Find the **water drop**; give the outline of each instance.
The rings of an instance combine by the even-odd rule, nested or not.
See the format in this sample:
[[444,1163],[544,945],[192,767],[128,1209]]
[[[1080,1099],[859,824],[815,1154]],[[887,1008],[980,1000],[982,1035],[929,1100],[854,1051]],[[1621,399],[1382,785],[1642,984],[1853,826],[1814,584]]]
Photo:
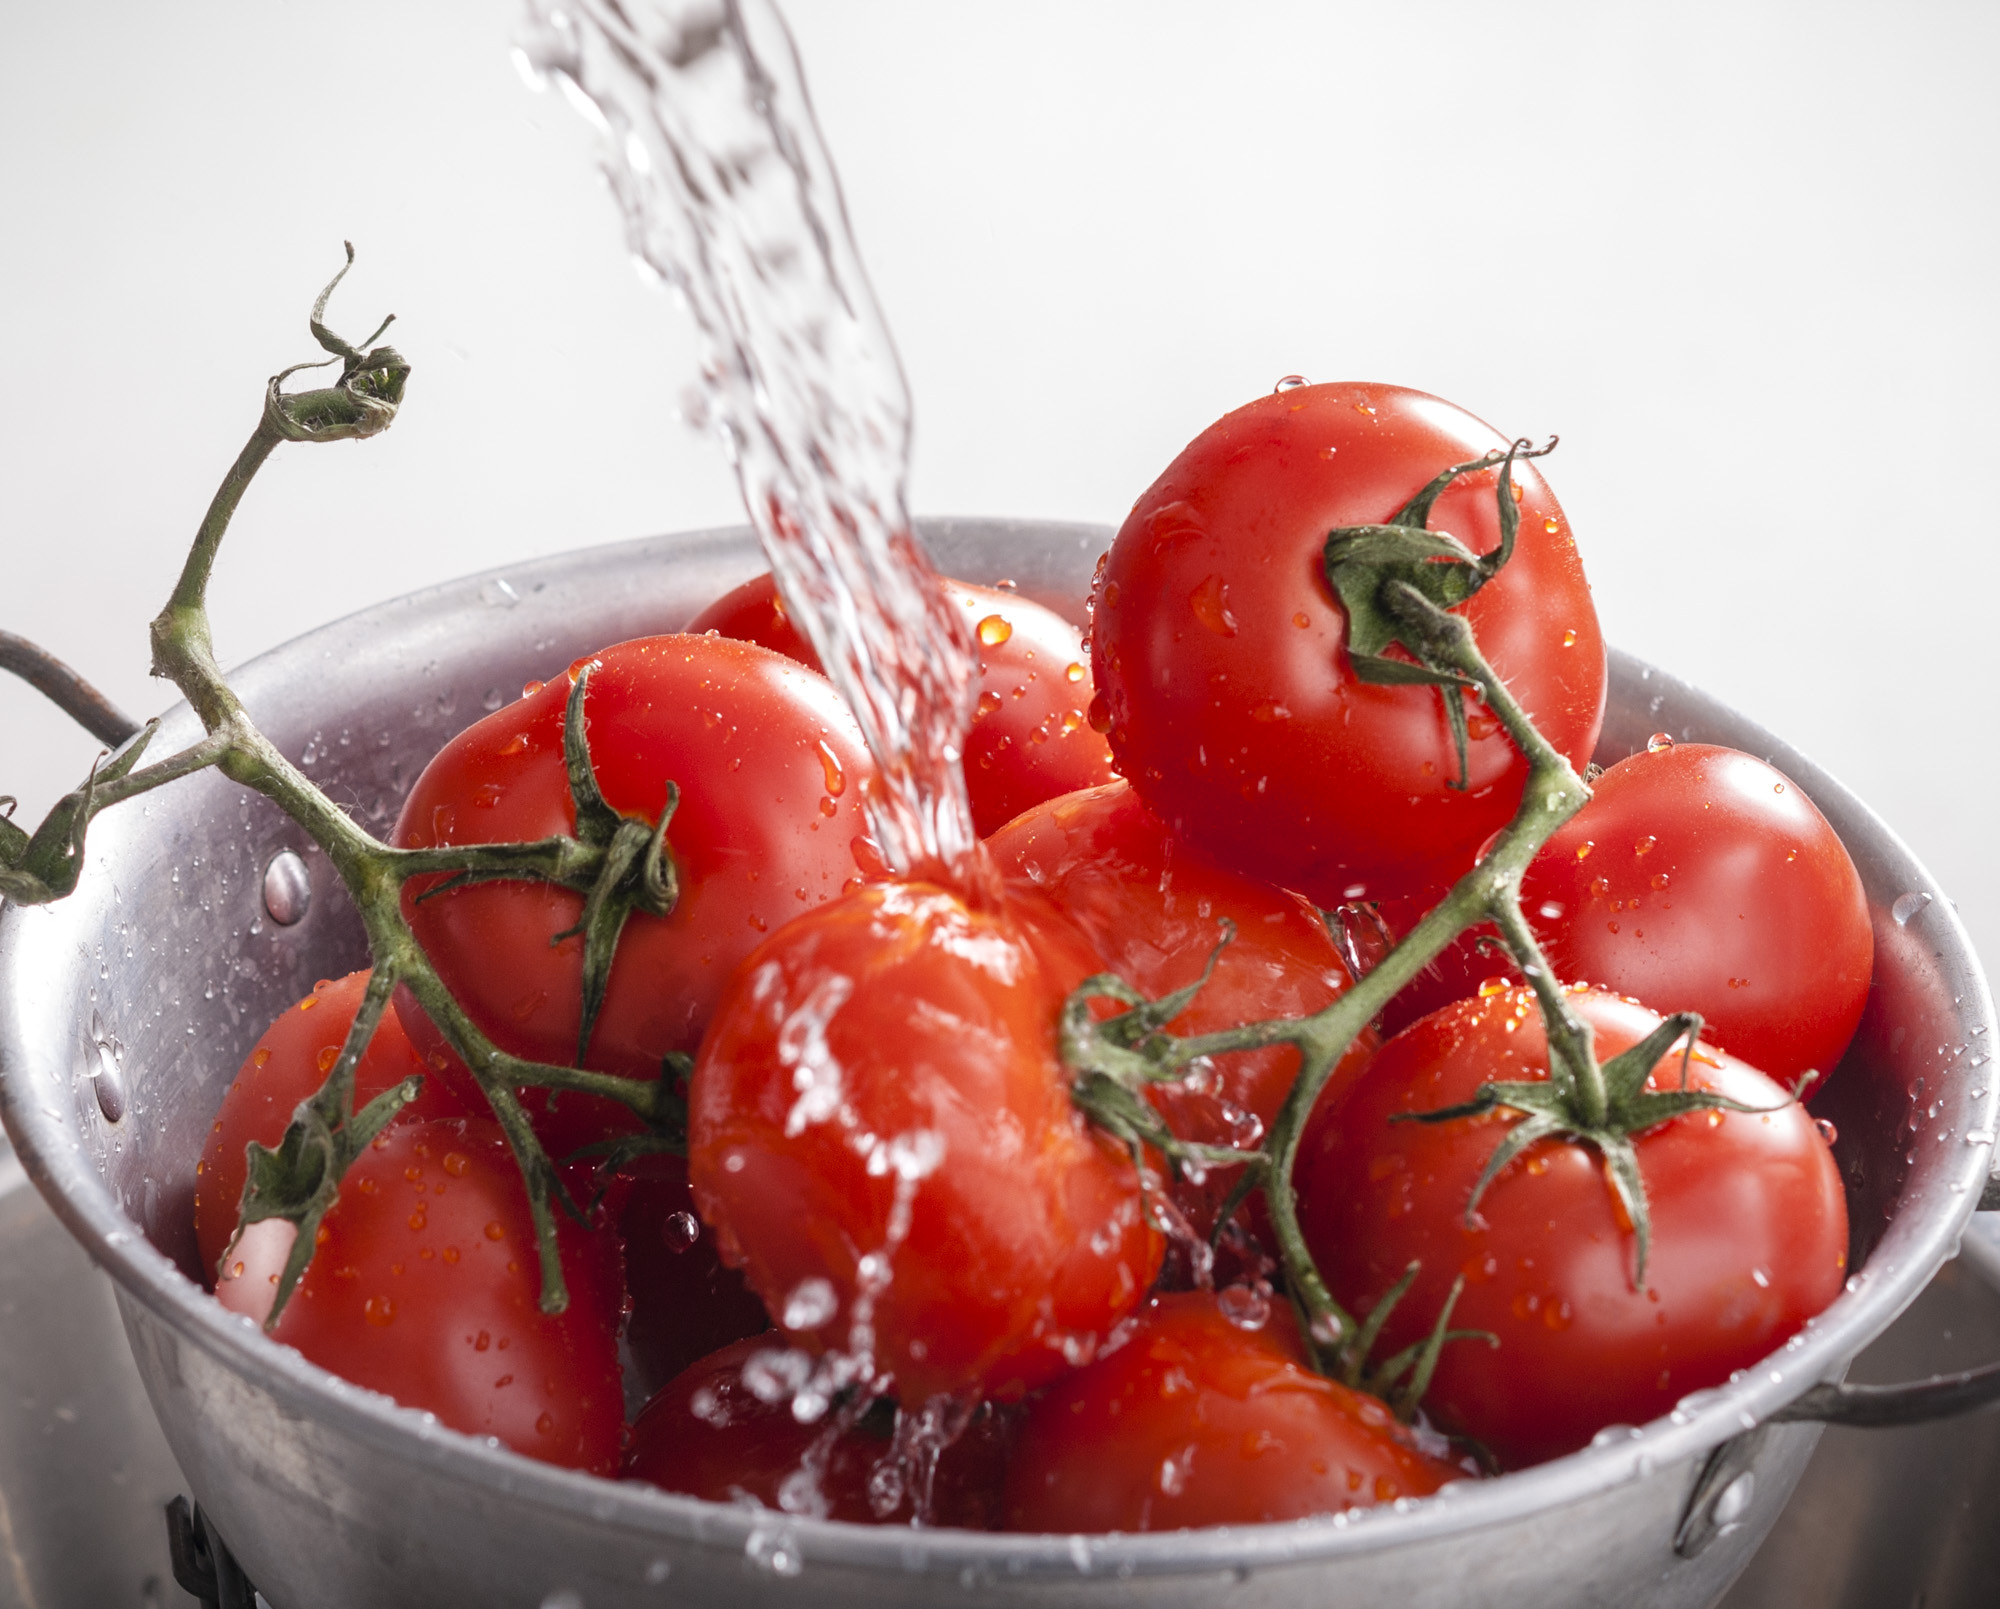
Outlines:
[[976,630],[980,643],[989,647],[997,647],[1007,642],[1013,634],[1013,627],[1005,617],[996,613],[985,617],[978,624]]
[[1273,389],[1275,394],[1280,394],[1307,386],[1310,382],[1303,375],[1289,374],[1280,378],[1276,383]]
[[1652,734],[1647,743],[1647,752],[1656,754],[1672,750],[1675,741],[1669,733],[1662,731]]
[[281,926],[293,926],[302,920],[310,908],[312,893],[310,875],[303,858],[293,850],[285,849],[276,854],[266,866],[262,882],[262,897],[265,910],[272,920]]
[[671,1251],[683,1252],[693,1247],[700,1237],[701,1224],[692,1212],[678,1211],[667,1216],[662,1225],[662,1239]]
[[1926,892],[1912,891],[1901,895],[1892,903],[1891,916],[1898,926],[1905,926],[1932,903],[1933,896]]
[[1815,1120],[1815,1125],[1826,1144],[1831,1146],[1837,1143],[1838,1137],[1838,1131],[1836,1126],[1830,1119],[1819,1118]]
[[785,1303],[781,1321],[786,1329],[794,1331],[813,1330],[830,1321],[838,1310],[838,1298],[831,1283],[823,1277],[814,1276],[806,1279],[793,1288]]

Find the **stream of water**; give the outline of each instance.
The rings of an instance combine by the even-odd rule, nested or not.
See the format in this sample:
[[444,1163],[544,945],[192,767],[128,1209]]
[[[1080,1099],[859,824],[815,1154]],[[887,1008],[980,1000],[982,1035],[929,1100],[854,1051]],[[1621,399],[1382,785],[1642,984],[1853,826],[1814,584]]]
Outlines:
[[931,566],[911,536],[905,496],[912,412],[905,377],[852,238],[836,173],[819,132],[790,32],[769,0],[533,0],[521,47],[528,72],[553,81],[604,139],[604,168],[636,258],[680,293],[700,330],[708,420],[723,442],[788,609],[858,718],[883,780],[870,802],[871,827],[891,869],[965,888],[977,885],[980,861],[960,760],[979,679],[968,627],[940,592]]

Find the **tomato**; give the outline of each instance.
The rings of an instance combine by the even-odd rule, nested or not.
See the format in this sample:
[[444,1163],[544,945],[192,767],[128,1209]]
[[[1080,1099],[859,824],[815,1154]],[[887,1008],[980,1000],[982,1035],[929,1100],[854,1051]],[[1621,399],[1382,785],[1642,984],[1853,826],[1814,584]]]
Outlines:
[[1187,1292],[1154,1298],[1128,1341],[1061,1382],[1032,1404],[1017,1436],[1005,1490],[1008,1529],[1047,1532],[1157,1531],[1197,1526],[1285,1521],[1429,1494],[1464,1472],[1422,1450],[1380,1401],[1314,1373],[1308,1366],[1290,1309],[1279,1302],[1239,1311],[1240,1324],[1209,1293]]
[[[204,1272],[213,1273],[235,1232],[247,1168],[245,1147],[253,1141],[271,1149],[278,1145],[299,1104],[315,1094],[334,1065],[363,998],[370,974],[364,970],[333,981],[322,980],[310,995],[285,1011],[260,1038],[224,1095],[195,1174],[194,1211],[197,1242]],[[457,1089],[438,1074],[455,1059],[440,1049],[429,1063],[420,1057],[392,1012],[385,1012],[355,1071],[354,1109],[411,1077],[422,1079],[419,1097],[400,1112],[398,1122],[462,1115],[468,1112]],[[469,1078],[461,1066],[455,1069],[460,1079]]]
[[[1422,1271],[1385,1326],[1377,1352],[1384,1357],[1430,1333],[1455,1276],[1467,1281],[1450,1323],[1498,1335],[1499,1347],[1460,1341],[1445,1347],[1424,1407],[1443,1426],[1479,1439],[1509,1468],[1535,1463],[1584,1446],[1603,1425],[1643,1423],[1773,1351],[1842,1290],[1849,1237],[1841,1177],[1814,1120],[1776,1084],[1736,1059],[1703,1046],[1689,1064],[1689,1084],[1764,1110],[1690,1112],[1633,1137],[1652,1222],[1644,1290],[1635,1288],[1634,1235],[1593,1148],[1556,1136],[1535,1142],[1499,1172],[1466,1222],[1474,1182],[1518,1115],[1504,1110],[1432,1124],[1392,1119],[1468,1102],[1484,1082],[1546,1079],[1546,1035],[1531,992],[1520,987],[1457,1003],[1412,1026],[1385,1046],[1340,1103],[1316,1111],[1295,1171],[1301,1227],[1324,1278],[1348,1311],[1366,1315],[1414,1259]],[[1600,1062],[1640,1042],[1661,1020],[1636,1003],[1584,990],[1570,1000],[1594,1031]],[[1652,1072],[1653,1088],[1677,1087],[1682,1063],[1676,1051]]]
[[984,1404],[939,1455],[934,1448],[898,1448],[893,1432],[896,1420],[886,1399],[845,1430],[834,1415],[803,1425],[794,1416],[779,1384],[761,1397],[752,1388],[759,1366],[783,1351],[782,1339],[769,1335],[739,1341],[693,1364],[647,1403],[634,1425],[624,1473],[665,1489],[724,1503],[751,1498],[769,1508],[857,1523],[911,1523],[921,1512],[925,1525],[996,1530],[1010,1420]]
[[[1138,500],[1102,564],[1093,592],[1093,664],[1116,765],[1174,831],[1245,873],[1300,890],[1320,904],[1440,890],[1470,866],[1475,851],[1517,808],[1528,765],[1490,712],[1469,702],[1469,776],[1463,778],[1438,688],[1372,685],[1356,680],[1345,649],[1346,618],[1325,577],[1322,551],[1332,528],[1388,521],[1439,472],[1506,443],[1468,413],[1422,393],[1378,385],[1319,385],[1280,391],[1230,413],[1196,438]],[[1545,737],[1580,768],[1590,756],[1602,717],[1606,666],[1595,612],[1567,520],[1532,462],[1515,463],[1521,528],[1512,560],[1460,609],[1482,650]],[[1463,477],[1438,498],[1429,522],[1483,554],[1499,545],[1495,469]]]
[[1862,1017],[1872,972],[1873,940],[1867,902],[1858,873],[1835,832],[1805,794],[1772,767],[1753,756],[1707,744],[1677,744],[1634,755],[1608,768],[1594,784],[1592,801],[1552,837],[1523,880],[1523,907],[1558,975],[1638,997],[1659,1011],[1699,1011],[1708,1039],[1789,1087],[1805,1076],[1811,1089],[1838,1063]]
[[[526,1192],[497,1122],[480,1117],[391,1124],[354,1162],[320,1228],[320,1242],[272,1334],[320,1366],[471,1435],[493,1436],[515,1451],[552,1463],[609,1474],[617,1468],[624,1417],[616,1337],[623,1292],[615,1235],[584,1230],[559,1213],[558,1234],[570,1305],[558,1316],[541,1312],[537,1242]],[[246,1232],[216,1293],[227,1307],[262,1317],[291,1242],[288,1224],[269,1219]]]
[[[1179,842],[1123,781],[1058,798],[1026,812],[987,841],[1000,871],[1032,884],[1091,938],[1109,969],[1153,999],[1196,981],[1230,921],[1236,932],[1206,984],[1170,1028],[1189,1036],[1261,1019],[1312,1015],[1350,987],[1348,973],[1317,911],[1301,897],[1230,871],[1200,850]],[[1258,1145],[1289,1092],[1300,1062],[1296,1047],[1279,1045],[1221,1056],[1181,1084],[1156,1086],[1148,1093],[1182,1139],[1247,1148]],[[1214,1170],[1201,1183],[1177,1182],[1174,1197],[1200,1233],[1207,1234],[1234,1180],[1233,1170]],[[1354,1074],[1376,1047],[1369,1032],[1346,1054],[1335,1073],[1336,1085]]]
[[696,1217],[684,1159],[659,1155],[640,1162],[619,1215],[630,1304],[624,1339],[636,1379],[646,1391],[661,1386],[702,1357],[731,1342],[770,1330],[769,1317],[738,1271],[722,1263],[717,1238]]
[[[1051,610],[1011,592],[947,579],[940,584],[966,614],[981,658],[981,692],[966,743],[965,773],[977,831],[986,836],[1027,808],[1059,794],[1108,782],[1114,777],[1109,746],[1086,722],[1094,690],[1079,631]],[[688,624],[690,633],[708,630],[762,644],[819,670],[819,658],[787,616],[768,572],[718,599]]]
[[[866,834],[860,798],[873,772],[857,728],[830,684],[768,650],[715,637],[671,636],[618,644],[471,726],[448,743],[413,785],[395,832],[399,847],[532,840],[573,831],[576,814],[564,765],[564,714],[574,676],[592,664],[584,709],[593,762],[604,799],[618,812],[653,822],[665,807],[669,782],[681,788],[666,840],[680,890],[671,915],[661,918],[636,910],[624,927],[585,1064],[639,1079],[657,1077],[664,1054],[693,1051],[730,971],[765,934],[857,878],[854,842]],[[551,939],[576,925],[583,896],[545,883],[488,882],[418,899],[437,879],[417,879],[406,889],[405,914],[444,982],[495,1044],[523,1057],[564,1065],[575,1062],[582,1005],[581,938]],[[568,1103],[585,1124],[549,1141],[583,1144],[608,1117],[573,1097]],[[397,1006],[418,1045],[435,1045],[440,1035],[405,994]]]
[[955,894],[924,884],[882,883],[804,913],[755,951],[732,980],[697,1059],[690,1095],[690,1177],[701,1212],[786,1332],[864,1380],[888,1375],[906,1405],[943,1393],[1015,1398],[1079,1362],[1142,1296],[1160,1264],[1161,1241],[1144,1216],[1132,1158],[1090,1129],[1069,1098],[1070,1075],[1058,1059],[1058,1017],[1065,995],[1099,964],[1077,933],[1024,897],[995,912],[975,912]]

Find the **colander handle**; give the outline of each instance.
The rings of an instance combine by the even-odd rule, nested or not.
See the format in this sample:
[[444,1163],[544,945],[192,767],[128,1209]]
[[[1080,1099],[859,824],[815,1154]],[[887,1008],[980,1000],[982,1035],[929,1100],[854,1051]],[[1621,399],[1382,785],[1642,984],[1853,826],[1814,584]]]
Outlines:
[[1821,1384],[1770,1416],[1772,1422],[1814,1422],[1863,1428],[1905,1426],[1945,1418],[2000,1403],[2000,1362],[1956,1373],[1935,1376],[1926,1380],[1889,1385]]

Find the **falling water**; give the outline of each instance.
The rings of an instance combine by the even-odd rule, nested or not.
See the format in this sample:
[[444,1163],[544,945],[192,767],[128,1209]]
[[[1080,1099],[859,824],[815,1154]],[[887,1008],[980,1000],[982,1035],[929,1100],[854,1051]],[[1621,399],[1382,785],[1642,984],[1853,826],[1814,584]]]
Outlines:
[[707,404],[788,607],[859,720],[884,782],[870,802],[871,827],[891,868],[964,886],[977,874],[977,847],[959,759],[979,680],[973,646],[911,535],[905,500],[911,410],[905,379],[849,230],[837,177],[816,124],[791,36],[769,0],[530,0],[531,20],[521,47],[529,72],[551,78],[605,139],[605,168],[635,255],[683,297],[701,333]]

